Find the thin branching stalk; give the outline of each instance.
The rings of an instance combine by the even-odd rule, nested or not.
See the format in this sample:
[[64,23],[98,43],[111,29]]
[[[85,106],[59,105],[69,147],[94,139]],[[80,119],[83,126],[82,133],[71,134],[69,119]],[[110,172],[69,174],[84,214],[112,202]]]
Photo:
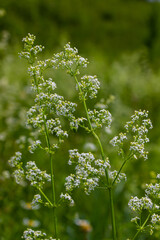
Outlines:
[[112,234],[113,240],[116,240],[117,239],[116,232],[116,226],[115,215],[114,206],[113,195],[113,191],[112,187],[110,187],[108,188],[109,192],[109,196],[111,209],[111,213],[112,227]]
[[137,236],[138,236],[140,232],[142,232],[145,227],[145,226],[147,223],[151,215],[151,212],[146,219],[142,226],[139,227],[139,229],[132,239],[133,240],[135,240]]
[[46,195],[42,190],[41,188],[37,189],[39,190],[41,194],[42,194],[47,201],[52,208],[53,206],[53,205]]
[[[113,240],[115,240],[117,239],[116,234],[116,227],[115,214],[114,207],[113,194],[113,190],[111,186],[110,188],[110,183],[109,176],[107,168],[106,167],[105,172],[107,183],[108,188],[109,192],[109,196],[111,208],[111,213],[112,229],[112,234]],[[90,130],[93,135],[96,139],[100,148],[102,159],[102,160],[106,161],[104,151],[100,140],[98,136],[95,132],[93,128],[88,114],[88,110],[85,98],[82,91],[77,78],[75,74],[74,77],[74,78],[78,87],[79,91],[81,94],[87,118],[90,128]]]
[[114,185],[117,179],[123,168],[127,162],[128,161],[132,158],[133,154],[131,153],[124,161],[121,166],[115,178],[112,183],[112,187]]
[[[53,215],[54,231],[55,237],[57,240],[57,222],[56,209],[57,205],[56,207],[56,203],[55,184],[54,173],[53,160],[53,156],[51,152],[51,149],[49,136],[47,127],[46,122],[45,116],[45,112],[43,110],[43,116],[44,126],[46,142],[49,152],[50,164],[51,179],[52,193],[52,201]],[[37,84],[36,78],[34,75],[34,80],[37,87],[37,91],[39,94],[38,82]]]

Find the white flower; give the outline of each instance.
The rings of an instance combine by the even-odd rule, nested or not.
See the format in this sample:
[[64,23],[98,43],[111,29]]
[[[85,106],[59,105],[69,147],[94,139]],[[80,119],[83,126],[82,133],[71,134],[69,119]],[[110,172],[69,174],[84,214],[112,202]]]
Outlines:
[[111,113],[107,110],[103,109],[98,111],[95,109],[93,111],[91,110],[88,111],[88,114],[92,124],[93,129],[94,128],[98,128],[102,127],[103,124],[106,124],[108,128],[109,127],[110,127],[112,122],[112,118]]
[[67,193],[63,194],[62,192],[60,196],[61,199],[69,201],[71,206],[75,205],[74,204],[74,201],[71,196]]
[[113,180],[113,182],[116,177],[117,177],[116,181],[114,182],[116,183],[120,183],[122,180],[127,181],[127,178],[125,173],[120,173],[118,176],[118,178],[117,176],[118,172],[115,170],[113,171],[109,171],[109,178]]
[[[81,92],[79,94],[80,99],[83,99],[84,96],[85,99],[90,98],[95,98],[97,97],[98,89],[100,89],[100,83],[97,78],[96,76],[88,76],[86,75],[82,77],[79,83],[78,83],[81,90]],[[83,96],[82,95],[83,92]],[[78,87],[77,88],[78,90]]]
[[154,213],[151,217],[151,223],[154,225],[158,223],[160,224],[160,215]]
[[[53,237],[47,237],[47,234],[43,232],[39,231],[36,231],[32,229],[28,228],[28,229],[24,231],[22,238],[26,240],[37,240],[35,239],[40,240],[40,239],[43,240],[57,240],[52,238]],[[61,239],[56,239],[59,240]]]
[[29,146],[29,152],[33,154],[36,149],[41,145],[41,141],[40,140],[36,140],[36,142],[35,140],[31,146]]
[[16,156],[14,156],[8,161],[11,167],[16,167],[20,162],[22,158],[22,153],[18,152],[16,152],[15,155]]
[[40,205],[39,205],[42,201],[40,194],[36,194],[38,195],[34,195],[34,197],[31,203],[31,204],[32,209],[36,209],[35,210],[40,208]]
[[157,179],[160,179],[160,174],[157,174]]
[[94,188],[98,186],[99,180],[102,176],[105,176],[105,172],[106,168],[110,169],[110,165],[108,159],[105,160],[107,161],[104,161],[100,159],[96,160],[93,154],[89,152],[90,153],[79,153],[77,149],[72,149],[74,150],[69,150],[69,160],[68,164],[70,165],[75,164],[75,174],[72,174],[66,178],[65,186],[67,191],[71,191],[75,188],[81,186],[84,190],[86,194],[89,194]]
[[50,175],[45,172],[47,171],[42,171],[36,166],[35,162],[32,161],[28,161],[30,162],[27,162],[26,167],[26,179],[30,181],[31,185],[38,188],[42,188],[46,181],[51,181],[51,179]]
[[24,170],[22,169],[18,169],[14,171],[13,174],[15,178],[16,183],[21,185],[21,184],[24,180]]

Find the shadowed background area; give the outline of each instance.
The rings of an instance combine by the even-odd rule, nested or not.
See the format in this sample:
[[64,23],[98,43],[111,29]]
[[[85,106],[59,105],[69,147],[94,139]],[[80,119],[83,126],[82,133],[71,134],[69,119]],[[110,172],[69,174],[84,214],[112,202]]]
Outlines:
[[[44,208],[34,211],[30,209],[30,203],[35,192],[28,184],[23,187],[16,184],[13,180],[12,171],[8,164],[8,160],[18,149],[18,141],[27,146],[27,140],[29,134],[25,127],[26,112],[33,103],[33,94],[30,89],[30,79],[27,73],[27,63],[23,60],[19,59],[18,54],[22,49],[22,38],[29,33],[36,35],[36,44],[41,44],[45,46],[44,52],[39,56],[43,59],[49,58],[55,53],[61,50],[64,45],[68,42],[79,49],[79,54],[88,58],[90,63],[84,74],[97,75],[101,83],[101,87],[97,100],[101,104],[106,104],[113,117],[113,122],[111,130],[105,129],[99,132],[106,154],[109,158],[114,168],[118,169],[121,164],[120,158],[108,142],[121,131],[126,121],[128,121],[134,110],[143,109],[149,110],[149,116],[153,123],[153,129],[149,132],[150,142],[147,146],[150,153],[147,161],[140,160],[130,162],[125,169],[128,179],[127,183],[122,183],[116,188],[115,195],[118,235],[118,239],[126,239],[134,235],[135,230],[130,223],[131,214],[127,206],[130,196],[138,194],[140,198],[144,192],[144,183],[149,182],[160,170],[160,130],[159,126],[160,118],[160,24],[160,5],[159,1],[128,0],[25,0],[27,1],[5,0],[0,3],[0,240],[6,240],[21,239],[22,232],[28,227],[37,227],[51,234],[53,229],[50,211]],[[109,202],[107,193],[97,189],[87,197],[79,188],[73,194],[76,205],[72,208],[66,206],[58,211],[59,223],[59,231],[63,240],[93,240],[98,239],[102,240],[111,239],[111,224],[108,215]],[[64,180],[71,171],[70,167],[67,165],[69,149],[78,148],[82,151],[93,151],[98,152],[94,139],[81,129],[76,133],[72,132],[60,151],[55,156],[56,191],[59,195],[64,189]],[[71,78],[62,71],[51,71],[47,73],[56,82],[59,93],[73,102],[77,100],[75,85]],[[26,151],[26,160],[36,160],[40,168],[49,170],[49,163],[46,155],[37,151],[33,157]],[[151,239],[156,240],[160,239],[160,234],[158,232],[148,238],[144,234],[139,240]],[[78,218],[88,220],[90,225],[83,226],[76,224]],[[93,107],[96,101],[89,101],[89,106]],[[83,113],[82,106],[78,108]],[[46,191],[50,191],[49,186]]]

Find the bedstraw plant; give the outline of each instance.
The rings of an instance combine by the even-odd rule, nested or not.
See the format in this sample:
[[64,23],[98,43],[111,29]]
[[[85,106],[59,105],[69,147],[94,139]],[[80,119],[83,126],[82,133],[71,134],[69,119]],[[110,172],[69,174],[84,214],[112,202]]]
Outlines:
[[[41,61],[37,59],[37,54],[45,48],[40,45],[34,45],[35,40],[35,36],[30,34],[23,39],[24,45],[24,51],[20,53],[20,57],[25,58],[29,64],[28,72],[31,78],[31,83],[34,94],[34,104],[29,110],[27,114],[27,127],[33,131],[31,144],[27,150],[33,155],[36,149],[40,149],[47,153],[50,163],[50,173],[39,169],[35,161],[30,161],[24,163],[22,153],[18,151],[8,162],[14,169],[15,180],[19,184],[26,180],[38,191],[33,198],[32,207],[35,208],[40,204],[52,209],[53,213],[53,222],[54,230],[50,238],[44,232],[27,229],[23,234],[22,238],[27,240],[36,239],[59,239],[59,235],[57,227],[57,208],[66,201],[73,205],[72,193],[73,189],[81,187],[87,195],[96,188],[100,188],[108,191],[110,203],[112,230],[112,239],[117,240],[117,234],[113,192],[116,184],[122,181],[127,181],[127,176],[122,171],[125,165],[131,162],[132,159],[142,158],[145,160],[149,157],[144,145],[149,142],[148,134],[148,130],[152,128],[152,124],[148,116],[148,112],[144,110],[135,111],[130,121],[125,124],[123,132],[113,138],[110,142],[117,150],[119,156],[122,160],[122,164],[119,170],[112,169],[110,161],[106,154],[105,149],[100,139],[98,129],[105,127],[110,128],[112,121],[111,113],[106,109],[88,109],[88,101],[97,97],[98,90],[100,89],[100,83],[97,77],[88,75],[81,76],[80,72],[82,68],[86,68],[88,64],[88,60],[78,55],[78,49],[70,47],[70,43],[66,44],[63,51],[54,55],[49,59]],[[79,128],[83,128],[87,134],[91,134],[95,139],[99,148],[100,155],[95,155],[91,152],[81,152],[77,149],[70,149],[68,164],[74,166],[74,172],[67,176],[64,183],[66,191],[57,196],[55,189],[56,179],[54,169],[54,160],[55,152],[59,150],[62,144],[68,136],[70,130],[76,132]],[[130,220],[137,225],[137,231],[131,239],[134,240],[141,232],[149,230],[151,235],[156,224],[160,222],[160,215],[158,215],[160,202],[160,177],[158,173],[156,183],[146,185],[145,196],[141,198],[135,197],[131,198],[128,205],[135,214],[135,217]],[[78,94],[79,103],[74,103],[68,100],[56,93],[56,84],[52,78],[45,79],[45,71],[52,68],[55,72],[58,69],[64,69],[71,77],[75,83],[75,88]],[[44,187],[46,183],[51,184],[52,200],[46,195]],[[81,116],[77,109],[78,104],[83,105],[85,115]],[[64,119],[68,122],[70,128],[65,128]]]

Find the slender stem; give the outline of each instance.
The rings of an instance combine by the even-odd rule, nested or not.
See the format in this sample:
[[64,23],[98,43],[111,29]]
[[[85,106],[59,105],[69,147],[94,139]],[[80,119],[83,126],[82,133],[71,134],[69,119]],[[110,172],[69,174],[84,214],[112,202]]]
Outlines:
[[150,213],[143,224],[139,229],[132,239],[133,240],[135,240],[137,236],[138,236],[140,232],[142,232],[145,226],[148,221],[150,216],[151,216],[151,213]]
[[[99,138],[95,132],[94,131],[93,129],[92,132],[93,136],[97,139],[101,152],[102,159],[105,161],[105,156],[101,142]],[[106,167],[105,172],[107,183],[108,187],[110,185],[109,174],[108,175],[108,170]]]
[[[54,229],[55,237],[57,240],[57,222],[56,209],[57,205],[56,207],[55,189],[54,171],[53,164],[53,156],[51,152],[51,149],[49,136],[48,129],[46,123],[45,114],[44,109],[43,114],[43,118],[45,131],[45,135],[47,146],[49,150],[50,162],[51,179],[52,191],[52,199],[53,205],[52,203],[53,211],[53,217]],[[37,86],[37,91],[39,94],[39,90],[37,81],[36,76],[34,78],[36,86]]]
[[112,187],[114,185],[117,179],[123,168],[129,159],[132,158],[133,154],[130,154],[124,161],[121,166],[115,178],[112,183]]
[[[111,212],[112,226],[112,230],[113,240],[114,240],[118,239],[116,237],[116,224],[115,220],[114,205],[113,197],[112,186],[110,186],[110,181],[109,177],[108,170],[106,167],[105,172],[106,177],[109,193],[110,202],[111,208]],[[84,106],[87,118],[90,128],[91,131],[93,135],[96,139],[98,142],[100,149],[101,152],[102,160],[106,161],[104,151],[100,140],[98,136],[95,132],[93,128],[89,117],[88,110],[85,98],[83,95],[83,93],[79,84],[77,77],[74,75],[73,75],[78,86],[79,91],[83,97],[82,100],[83,100],[83,104]]]
[[103,160],[105,160],[105,156],[101,142],[99,138],[95,132],[93,130],[92,133],[97,140],[101,151],[101,153]]
[[51,179],[52,189],[52,193],[53,209],[53,217],[54,225],[55,237],[57,240],[57,221],[56,210],[56,206],[55,191],[55,183],[53,171],[53,159],[52,154],[50,154],[50,158],[51,172]]
[[126,163],[127,162],[127,158],[122,164],[115,178],[112,183],[112,185],[114,185],[122,169]]
[[90,120],[88,113],[88,109],[86,103],[86,101],[83,95],[83,93],[80,86],[79,85],[78,81],[76,76],[74,74],[74,77],[78,86],[80,92],[83,97],[83,103],[85,110],[87,118],[90,128],[91,131],[93,135],[97,140],[100,147],[101,153],[103,160],[105,160],[105,157],[102,145],[101,144],[100,140],[96,133],[95,133]]
[[111,214],[112,228],[112,234],[113,240],[116,240],[117,239],[116,234],[116,229],[115,214],[114,209],[113,194],[113,190],[111,186],[109,189],[110,207],[111,205]]
[[49,149],[50,158],[50,162],[51,176],[52,193],[53,209],[53,219],[54,225],[55,237],[57,240],[57,223],[56,208],[56,204],[55,191],[55,187],[54,172],[53,161],[53,157],[50,151],[51,151],[50,147],[50,143],[48,131],[46,124],[46,122],[44,117],[43,115],[44,122],[45,132],[47,145]]
[[38,188],[38,189],[40,192],[48,202],[49,203],[52,208],[53,206],[53,205],[46,195],[42,190],[43,189]]

